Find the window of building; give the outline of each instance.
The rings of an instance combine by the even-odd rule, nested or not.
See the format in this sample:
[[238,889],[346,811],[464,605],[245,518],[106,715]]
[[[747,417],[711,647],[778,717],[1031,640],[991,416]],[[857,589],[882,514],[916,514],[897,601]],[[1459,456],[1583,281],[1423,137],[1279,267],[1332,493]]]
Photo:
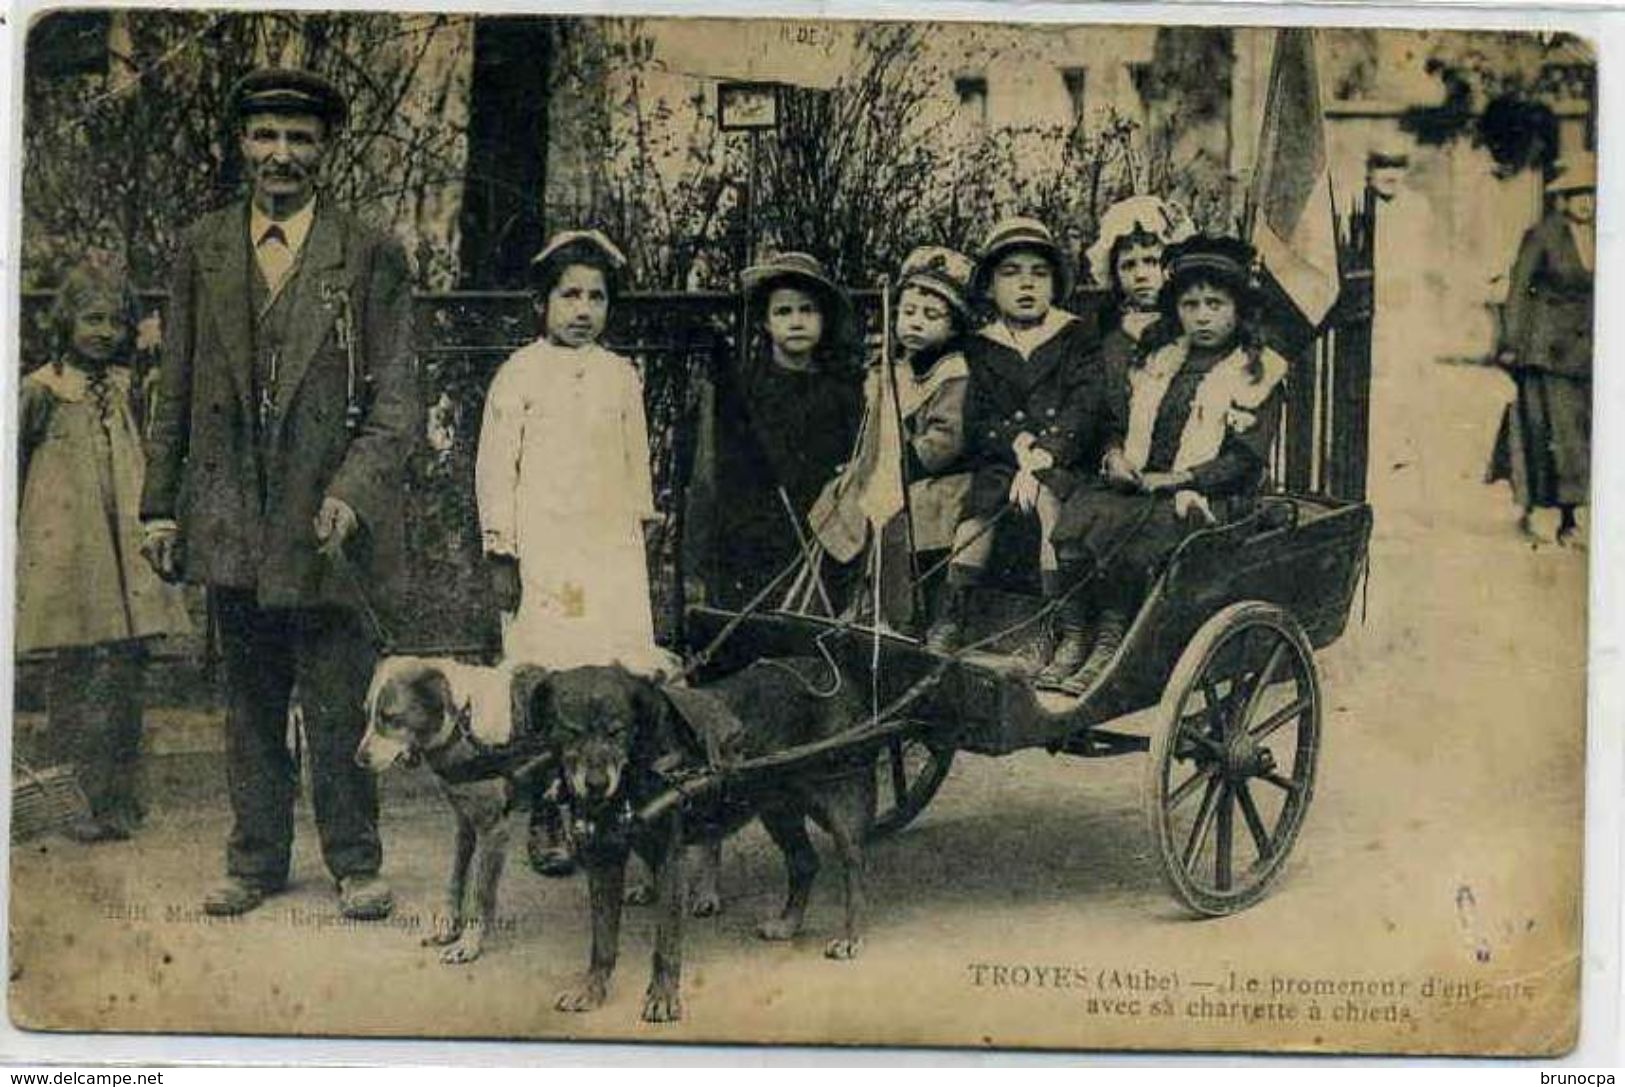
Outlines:
[[1062,67],[1060,73],[1069,101],[1070,117],[1074,126],[1082,127],[1086,119],[1087,68],[1082,67]]
[[959,104],[959,115],[963,124],[978,129],[985,128],[988,120],[988,84],[985,76],[960,76],[955,79],[955,88]]

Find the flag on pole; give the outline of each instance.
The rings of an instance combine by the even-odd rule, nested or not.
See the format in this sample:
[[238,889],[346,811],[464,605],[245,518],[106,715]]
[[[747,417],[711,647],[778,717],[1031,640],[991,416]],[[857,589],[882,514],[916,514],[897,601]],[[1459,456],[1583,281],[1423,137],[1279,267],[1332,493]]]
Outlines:
[[1331,181],[1312,30],[1304,27],[1278,30],[1250,196],[1251,240],[1267,270],[1310,324],[1318,326],[1338,299],[1339,279]]

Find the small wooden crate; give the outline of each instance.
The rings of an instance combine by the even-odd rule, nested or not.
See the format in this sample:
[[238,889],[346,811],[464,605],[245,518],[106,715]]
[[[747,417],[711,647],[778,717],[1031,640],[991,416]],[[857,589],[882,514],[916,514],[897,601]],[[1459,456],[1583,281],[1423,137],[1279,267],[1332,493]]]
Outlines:
[[90,805],[71,767],[67,766],[53,766],[36,770],[17,758],[12,766],[14,778],[10,837],[13,842],[22,842],[90,817]]

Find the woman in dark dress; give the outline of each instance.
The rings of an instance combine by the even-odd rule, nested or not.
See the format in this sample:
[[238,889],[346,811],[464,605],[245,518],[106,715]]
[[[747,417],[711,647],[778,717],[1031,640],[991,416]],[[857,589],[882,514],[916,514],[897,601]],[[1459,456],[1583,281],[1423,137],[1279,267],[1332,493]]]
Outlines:
[[1524,236],[1511,276],[1497,361],[1511,371],[1518,392],[1504,419],[1490,478],[1509,478],[1523,513],[1519,523],[1526,534],[1532,534],[1531,515],[1535,507],[1559,509],[1558,544],[1570,544],[1577,534],[1576,509],[1587,502],[1589,485],[1593,286],[1595,243],[1595,172],[1590,162],[1579,162],[1564,170],[1546,189],[1554,207]]
[[[811,541],[805,518],[824,485],[850,454],[862,409],[862,374],[857,362],[855,319],[851,301],[815,258],[803,253],[786,253],[744,272],[743,285],[754,344],[743,360],[732,359],[716,372],[705,413],[689,501],[688,551],[710,605],[733,609],[745,605],[779,572],[803,553],[797,530]],[[826,584],[841,573],[826,562]]]

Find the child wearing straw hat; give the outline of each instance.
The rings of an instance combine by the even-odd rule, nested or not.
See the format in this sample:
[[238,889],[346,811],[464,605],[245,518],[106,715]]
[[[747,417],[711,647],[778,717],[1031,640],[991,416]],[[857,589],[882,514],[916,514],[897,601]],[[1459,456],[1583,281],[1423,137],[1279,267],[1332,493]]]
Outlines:
[[[861,370],[856,364],[857,325],[851,301],[818,260],[806,253],[786,252],[745,270],[741,278],[749,321],[745,333],[755,341],[743,356],[718,366],[701,409],[698,446],[690,485],[685,542],[710,604],[732,608],[744,607],[781,571],[804,554],[803,543],[812,543],[806,517],[824,485],[850,455],[862,409]],[[842,571],[827,563],[821,573],[827,595],[836,596]]]

